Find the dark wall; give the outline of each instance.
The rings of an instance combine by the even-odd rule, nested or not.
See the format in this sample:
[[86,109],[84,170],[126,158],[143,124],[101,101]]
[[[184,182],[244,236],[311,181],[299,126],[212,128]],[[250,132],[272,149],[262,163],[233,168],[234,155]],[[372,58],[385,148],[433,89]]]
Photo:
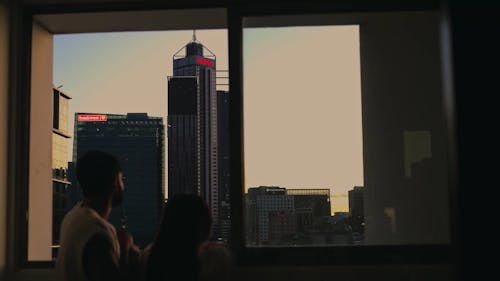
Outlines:
[[493,1],[482,0],[476,1],[445,1],[447,5],[445,21],[451,28],[447,43],[449,59],[452,64],[447,77],[447,90],[454,99],[455,115],[449,117],[455,122],[454,135],[457,139],[457,153],[454,157],[458,164],[454,169],[458,177],[457,204],[453,207],[456,232],[456,241],[459,246],[458,253],[459,274],[465,280],[480,280],[497,273],[498,264],[495,259],[490,259],[489,255],[498,253],[498,244],[495,237],[491,239],[492,225],[496,224],[498,211],[498,191],[492,186],[498,186],[495,176],[498,172],[496,161],[498,152],[498,139],[493,134],[498,126],[496,95],[498,94],[498,69],[500,45],[496,39],[500,21],[498,4]]

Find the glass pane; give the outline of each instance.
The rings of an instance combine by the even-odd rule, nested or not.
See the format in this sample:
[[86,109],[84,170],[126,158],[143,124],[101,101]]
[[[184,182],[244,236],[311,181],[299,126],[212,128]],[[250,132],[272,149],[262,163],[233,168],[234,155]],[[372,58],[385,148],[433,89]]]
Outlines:
[[357,232],[356,242],[362,243],[364,221],[362,203],[352,211],[359,213],[355,223],[350,223],[349,208],[349,195],[363,194],[363,178],[359,44],[359,26],[320,26],[314,27],[244,28],[244,70],[246,209],[247,215],[247,244],[256,246],[275,245],[315,245],[351,243],[353,233]]
[[[438,20],[433,13],[391,14],[333,16],[329,15],[303,16],[252,17],[244,19],[243,39],[244,83],[245,213],[245,229],[246,245],[251,247],[404,244],[432,244],[449,243],[445,131],[442,117],[439,57]],[[344,25],[324,25],[340,21]]]
[[[54,97],[54,115],[53,154],[54,175],[53,180],[52,255],[56,258],[59,240],[59,229],[64,215],[82,200],[82,194],[76,178],[75,163],[87,150],[102,150],[117,157],[123,170],[125,187],[124,202],[127,227],[137,245],[143,247],[151,243],[157,230],[163,203],[176,193],[195,193],[201,195],[212,210],[213,219],[212,240],[228,242],[230,231],[229,170],[229,100],[227,44],[227,30],[217,30],[133,32],[55,35],[54,40],[54,92],[61,92],[59,98]],[[117,227],[121,224],[121,214],[118,207],[111,212],[110,222]]]

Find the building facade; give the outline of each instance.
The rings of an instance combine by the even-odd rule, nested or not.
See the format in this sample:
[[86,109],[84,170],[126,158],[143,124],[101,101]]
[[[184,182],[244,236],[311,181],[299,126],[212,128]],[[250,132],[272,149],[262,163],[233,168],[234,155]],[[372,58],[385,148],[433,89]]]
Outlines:
[[68,132],[68,111],[70,96],[59,88],[53,88],[53,118],[52,141],[52,184],[53,190],[52,213],[52,245],[53,249],[52,254],[55,258],[59,243],[61,222],[66,212],[67,204],[67,191],[71,184],[68,173],[68,143],[71,138]]
[[229,241],[231,224],[230,185],[230,148],[229,125],[229,111],[230,93],[227,91],[223,91],[217,90],[217,112],[218,128],[218,166],[219,176],[218,180],[219,186],[219,198],[218,202],[219,218],[214,228],[214,235],[227,243],[228,239]]
[[246,198],[246,202],[247,211],[246,222],[247,244],[251,246],[268,245],[284,245],[307,244],[314,243],[313,236],[324,235],[318,227],[324,220],[330,218],[330,189],[289,189],[278,187],[259,186],[261,187],[249,188]]
[[197,103],[198,81],[197,77],[189,76],[181,76],[177,77],[169,77],[168,82],[168,129],[167,133],[168,137],[168,190],[169,196],[179,193],[187,193],[200,194],[200,187],[198,178],[199,172],[198,154],[197,111]]
[[319,220],[325,217],[329,217],[331,214],[330,189],[287,189],[287,195],[292,196],[294,200],[294,210],[297,222],[297,234],[302,235],[308,235],[314,227],[314,226],[318,224]]
[[270,186],[262,186],[248,189],[246,206],[247,208],[247,243],[250,245],[259,245],[278,244],[282,239],[281,234],[288,233],[295,233],[296,230],[293,218],[294,214],[294,200],[293,196],[287,195],[285,188]]
[[352,227],[355,232],[364,233],[364,186],[355,186],[352,190],[348,191],[349,211],[351,222]]
[[[135,244],[143,247],[152,241],[159,219],[164,200],[164,126],[162,117],[151,117],[144,113],[129,113],[125,115],[92,113],[75,113],[75,135],[73,159],[76,164],[78,158],[88,151],[93,150],[100,150],[114,155],[119,161],[123,171],[125,189],[123,206],[127,213],[127,227],[134,237]],[[119,208],[114,208],[110,216],[110,220],[115,226],[119,226],[121,216]]]

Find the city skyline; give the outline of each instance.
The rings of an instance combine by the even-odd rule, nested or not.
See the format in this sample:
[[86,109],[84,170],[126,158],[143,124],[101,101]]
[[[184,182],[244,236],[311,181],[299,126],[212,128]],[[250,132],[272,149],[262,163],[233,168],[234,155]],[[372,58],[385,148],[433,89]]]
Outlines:
[[[130,112],[146,112],[151,116],[166,117],[167,99],[167,77],[172,75],[171,56],[192,38],[192,30],[184,31],[110,33],[58,35],[54,37],[54,86],[63,85],[62,89],[71,94],[74,98],[70,108],[70,117],[75,111],[119,114]],[[257,167],[262,165],[261,160],[252,159],[246,150],[246,188],[262,185],[274,185],[290,188],[331,188],[333,211],[347,211],[347,191],[357,185],[363,185],[362,168],[362,148],[359,144],[356,160],[356,179],[347,184],[338,182],[330,176],[302,175],[302,180],[293,180],[292,175],[297,175],[293,166],[285,176],[281,173],[272,173],[264,168],[255,173]],[[270,42],[271,37],[282,40],[280,44],[284,42],[301,42],[302,38],[316,44],[318,39],[333,38],[339,42],[348,42],[357,54],[358,58],[350,68],[359,71],[359,43],[357,26],[340,27],[315,27],[311,35],[311,28],[300,28],[288,29],[278,37],[267,34],[251,34],[251,30],[244,31],[245,87],[252,75],[247,75],[252,64],[263,64],[272,52],[266,51],[267,55],[259,55],[265,42]],[[197,30],[197,39],[217,55],[217,69],[227,69],[227,30]],[[248,129],[252,129],[262,107],[252,113],[245,108],[245,133],[248,137]],[[326,167],[322,167],[320,172],[328,175],[343,165],[331,163]],[[245,138],[245,148],[254,147],[260,143],[259,138],[251,139]],[[346,69],[346,61],[341,64],[330,64],[331,73],[339,73],[340,68]],[[310,160],[301,152],[297,149],[289,151],[296,153],[296,157],[305,163]],[[249,96],[254,94],[254,90],[245,88],[245,93]],[[263,146],[260,154],[265,155],[269,147]],[[330,59],[347,55],[341,53],[332,55]],[[317,157],[318,153],[310,153],[310,157]],[[144,100],[155,101],[145,105]],[[308,56],[310,60],[314,60],[309,51]],[[357,142],[361,144],[361,133]],[[276,175],[275,179],[269,180],[272,175]],[[323,169],[328,167],[333,171],[327,171]],[[300,61],[297,56],[294,61]],[[287,162],[291,159],[281,159]],[[272,94],[272,89],[267,94]],[[303,48],[308,44],[302,44]],[[296,96],[291,93],[290,97]]]

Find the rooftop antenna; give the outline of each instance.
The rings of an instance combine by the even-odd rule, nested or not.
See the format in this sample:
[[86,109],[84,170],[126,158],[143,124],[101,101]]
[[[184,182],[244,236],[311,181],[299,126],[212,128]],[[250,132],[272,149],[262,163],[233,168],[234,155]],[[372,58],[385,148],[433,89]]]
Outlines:
[[196,30],[193,30],[193,42],[194,42],[198,41],[196,39]]

